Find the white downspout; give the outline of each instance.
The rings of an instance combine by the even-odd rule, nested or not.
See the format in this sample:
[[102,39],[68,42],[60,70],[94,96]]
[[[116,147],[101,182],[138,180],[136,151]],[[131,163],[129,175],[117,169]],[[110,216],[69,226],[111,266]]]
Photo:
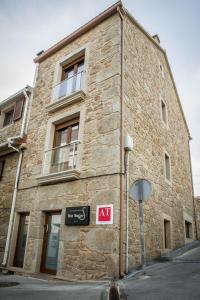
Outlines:
[[126,183],[126,243],[125,260],[125,273],[128,274],[129,270],[129,259],[128,261],[129,254],[128,250],[129,244],[129,194],[128,196],[129,188],[129,150],[126,150],[125,155],[125,165]]
[[21,166],[21,165],[23,154],[22,149],[19,154],[19,158],[18,163],[16,177],[14,189],[13,196],[12,204],[11,208],[9,224],[8,229],[6,243],[4,254],[3,262],[2,265],[6,267],[8,255],[9,251],[10,241],[12,228],[14,215],[15,206],[16,200],[17,192],[19,177]]
[[124,145],[125,153],[125,168],[126,186],[126,239],[125,258],[125,273],[128,274],[129,270],[129,230],[129,155],[130,153],[133,149],[133,140],[129,134],[126,134],[125,137]]

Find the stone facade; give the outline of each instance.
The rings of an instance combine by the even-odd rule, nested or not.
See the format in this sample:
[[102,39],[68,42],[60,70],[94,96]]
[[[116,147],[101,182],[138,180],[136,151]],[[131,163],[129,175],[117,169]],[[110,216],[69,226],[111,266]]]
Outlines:
[[[13,265],[19,216],[22,212],[30,213],[30,217],[23,268],[23,272],[38,273],[41,265],[44,233],[46,229],[44,227],[46,213],[50,211],[60,211],[61,217],[58,256],[57,277],[82,280],[118,277],[120,272],[119,265],[120,258],[125,253],[120,253],[120,214],[125,215],[125,210],[120,212],[120,176],[124,177],[120,166],[121,135],[127,132],[134,140],[134,149],[130,156],[129,177],[131,182],[138,178],[148,178],[153,184],[153,193],[150,199],[145,205],[145,235],[147,255],[149,259],[158,256],[167,250],[163,243],[164,219],[170,222],[170,249],[175,248],[186,243],[184,223],[187,218],[191,223],[194,232],[191,172],[189,154],[189,136],[165,53],[159,45],[123,10],[123,54],[122,50],[122,35],[121,18],[116,7],[115,11],[97,24],[94,20],[93,26],[49,55],[40,61],[39,57],[38,73],[35,85],[27,139],[27,149],[24,153],[17,196],[15,220],[8,266]],[[49,165],[52,158],[46,159],[53,147],[56,126],[79,116],[79,125],[77,158],[75,170],[52,173]],[[52,100],[52,91],[61,78],[61,68],[80,56],[84,56],[85,73],[84,78],[84,86],[78,94],[73,94],[56,101]],[[131,199],[129,205],[129,269],[140,263],[140,253],[138,207]],[[65,226],[65,207],[85,206],[90,205],[90,224],[86,226]],[[112,204],[114,212],[113,225],[96,225],[96,205]],[[165,180],[165,151],[169,154],[171,163],[171,181]],[[161,98],[165,100],[168,117],[168,125],[164,124],[161,117]],[[123,104],[122,99],[121,80],[123,80]],[[124,67],[121,75],[122,68],[121,53]],[[126,194],[124,185],[122,195]],[[123,105],[123,117],[121,109]],[[193,232],[191,238],[195,238]]]
[[[124,66],[125,88],[124,129],[134,140],[134,149],[130,155],[130,182],[142,177],[151,181],[153,185],[153,192],[151,197],[144,207],[145,219],[145,234],[147,259],[158,256],[165,251],[163,240],[163,231],[164,219],[169,218],[171,225],[171,237],[170,248],[177,248],[185,243],[185,234],[184,223],[187,216],[192,219],[193,227],[192,238],[195,238],[194,233],[192,189],[191,173],[189,151],[189,137],[187,127],[183,120],[183,116],[180,107],[178,96],[175,89],[172,76],[169,68],[165,53],[146,35],[128,18],[125,19],[125,48],[124,52],[125,62]],[[130,201],[130,219],[129,224],[131,229],[129,247],[130,259],[133,265],[139,261],[140,257],[140,249],[138,223],[138,205]],[[169,154],[171,162],[171,179],[169,183],[165,178],[164,158],[165,151]],[[161,99],[165,100],[167,111],[167,124],[162,120]]]

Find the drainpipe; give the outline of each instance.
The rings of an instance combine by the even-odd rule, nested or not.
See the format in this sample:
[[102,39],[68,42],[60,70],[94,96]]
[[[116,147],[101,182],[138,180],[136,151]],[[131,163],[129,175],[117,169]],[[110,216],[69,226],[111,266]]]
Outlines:
[[126,240],[125,259],[125,273],[128,274],[129,270],[129,255],[128,251],[129,243],[129,155],[130,153],[133,149],[133,140],[130,135],[126,133],[124,142],[125,156],[125,168],[126,186]]
[[123,143],[124,145],[123,124],[123,113],[124,107],[123,109],[124,101],[124,82],[123,78],[124,68],[124,58],[123,60],[124,52],[124,18],[120,9],[120,7],[117,8],[120,17],[121,23],[121,94],[120,99],[121,97],[120,108],[121,117],[120,120],[120,172],[120,226],[119,247],[119,273],[120,277],[124,277],[125,276],[124,271],[124,257],[123,259],[124,253],[124,246],[124,218],[123,214],[124,210],[124,161],[124,148]]
[[18,164],[17,168],[15,184],[14,189],[12,203],[10,215],[10,217],[8,229],[6,243],[4,254],[3,262],[2,265],[5,266],[7,265],[8,254],[9,252],[10,243],[11,235],[13,224],[14,214],[16,199],[18,186],[19,178],[20,173],[21,165],[23,154],[22,150],[20,150]]
[[128,195],[129,187],[129,152],[126,148],[125,155],[125,167],[126,185],[126,243],[125,260],[125,273],[128,274],[129,265],[128,264],[128,258],[129,252],[128,254],[129,238],[129,204],[129,199]]

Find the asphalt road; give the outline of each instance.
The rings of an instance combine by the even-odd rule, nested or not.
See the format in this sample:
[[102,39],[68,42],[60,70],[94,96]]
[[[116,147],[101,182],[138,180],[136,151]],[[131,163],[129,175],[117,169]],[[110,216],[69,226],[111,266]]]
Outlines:
[[[118,282],[121,293],[121,300],[195,300],[200,300],[200,247],[188,251],[180,256],[176,257],[173,262],[157,263],[146,269],[145,274],[139,274],[135,276],[124,279]],[[102,300],[107,299],[107,295],[105,291],[108,290],[108,283],[103,282],[89,283],[72,283],[64,281],[39,279],[14,275],[0,275],[0,300],[76,300]],[[2,287],[2,282],[18,282],[17,286]],[[104,294],[103,298],[99,298]]]
[[[0,300],[71,300],[75,299],[88,300],[99,300],[103,289],[104,289],[104,283],[90,283],[86,284],[76,283],[72,283],[63,281],[43,280],[29,277],[25,277],[13,275],[0,275]],[[1,287],[2,282],[16,282],[20,285],[9,287]]]
[[133,300],[135,299],[140,300],[200,300],[200,247],[190,250],[186,253],[178,257],[172,262],[168,262],[156,264],[146,270],[145,274],[130,278],[122,281],[120,285],[124,291],[126,295],[126,297],[122,299]]

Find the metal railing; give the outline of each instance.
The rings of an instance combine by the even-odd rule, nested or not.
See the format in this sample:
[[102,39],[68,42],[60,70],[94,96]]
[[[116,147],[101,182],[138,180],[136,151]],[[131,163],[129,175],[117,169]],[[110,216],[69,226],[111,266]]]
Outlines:
[[53,101],[57,101],[60,98],[69,95],[82,89],[83,87],[84,78],[85,70],[84,70],[72,76],[61,82],[54,87],[53,92]]
[[77,157],[78,146],[79,142],[77,141],[65,145],[53,148],[49,150],[45,151],[44,163],[43,168],[43,174],[46,175],[51,173],[55,173],[65,171],[71,169],[76,169]]

